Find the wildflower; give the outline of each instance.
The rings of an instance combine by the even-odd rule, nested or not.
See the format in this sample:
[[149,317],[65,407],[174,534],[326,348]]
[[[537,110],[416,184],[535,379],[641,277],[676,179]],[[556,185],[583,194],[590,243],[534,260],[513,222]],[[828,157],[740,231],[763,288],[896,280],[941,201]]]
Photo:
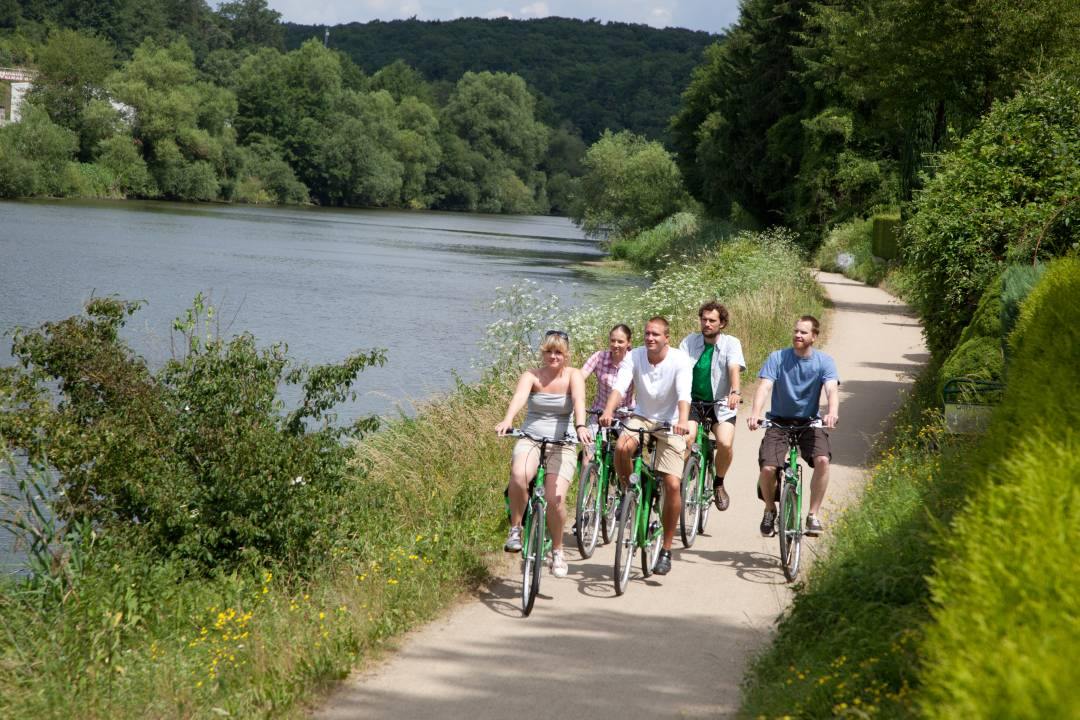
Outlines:
[[396,585],[398,584],[398,580],[394,578],[390,578],[387,582],[388,585]]

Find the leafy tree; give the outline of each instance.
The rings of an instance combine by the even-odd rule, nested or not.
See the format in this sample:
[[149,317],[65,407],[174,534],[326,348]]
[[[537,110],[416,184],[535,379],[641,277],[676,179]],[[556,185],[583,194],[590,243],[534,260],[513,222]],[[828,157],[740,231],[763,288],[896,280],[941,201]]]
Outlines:
[[113,179],[112,192],[121,196],[150,197],[158,194],[151,178],[145,161],[134,138],[129,135],[117,134],[101,141],[97,149],[97,163],[108,170]]
[[571,215],[572,219],[590,235],[609,233],[616,237],[626,236],[651,227],[683,207],[688,201],[678,168],[672,156],[658,143],[626,131],[618,133],[606,133],[588,149],[584,162],[586,171],[580,182],[576,204]]
[[771,223],[782,217],[792,203],[790,179],[796,174],[802,151],[801,113],[806,97],[795,73],[797,62],[792,49],[804,27],[804,16],[809,3],[803,0],[747,0],[742,6],[738,23],[722,44],[711,46],[683,96],[683,105],[672,123],[672,136],[690,192],[715,214],[726,215],[735,201],[761,223]]
[[219,4],[217,11],[218,16],[223,19],[230,34],[235,47],[253,47],[257,46],[284,49],[284,33],[280,22],[281,14],[269,8],[266,0],[233,0]]
[[463,207],[498,212],[511,205],[520,213],[520,189],[506,173],[511,173],[529,189],[535,201],[543,190],[543,175],[535,171],[547,148],[548,129],[533,116],[536,102],[521,77],[504,73],[464,73],[443,109],[440,125],[464,142],[465,150],[445,152],[449,163],[444,163],[438,185],[449,206],[453,208],[455,189],[463,182],[481,182],[480,191]]
[[935,354],[947,354],[971,317],[982,291],[1009,261],[1030,262],[1075,251],[1080,241],[1080,89],[1074,80],[1052,75],[1034,81],[1013,99],[996,104],[983,121],[951,152],[941,156],[939,171],[916,198],[913,215],[906,226],[906,259],[919,271],[914,274],[915,294],[929,344]]
[[420,72],[410,66],[402,60],[397,60],[392,63],[381,68],[371,77],[369,87],[371,91],[386,90],[399,102],[408,97],[412,97],[432,107],[437,105],[433,89]]
[[182,40],[164,48],[149,40],[138,48],[132,60],[110,79],[109,86],[117,99],[135,109],[134,135],[143,147],[145,159],[159,191],[167,197],[190,200],[209,200],[218,197],[221,179],[228,174],[227,157],[235,142],[230,122],[236,111],[236,99],[229,91],[198,80],[192,50]]
[[25,107],[20,122],[10,124],[0,129],[0,197],[21,197],[37,195],[61,195],[63,191],[63,176],[68,165],[73,159],[78,147],[78,140],[75,133],[52,122],[47,113],[43,109],[32,106]]
[[80,139],[80,157],[85,160],[90,159],[98,141],[109,133],[101,127],[110,123],[100,106],[88,112],[88,108],[94,100],[104,102],[103,82],[114,69],[114,48],[106,39],[73,30],[61,29],[52,33],[46,43],[36,54],[37,71],[30,100],[41,104],[54,122],[78,134]]

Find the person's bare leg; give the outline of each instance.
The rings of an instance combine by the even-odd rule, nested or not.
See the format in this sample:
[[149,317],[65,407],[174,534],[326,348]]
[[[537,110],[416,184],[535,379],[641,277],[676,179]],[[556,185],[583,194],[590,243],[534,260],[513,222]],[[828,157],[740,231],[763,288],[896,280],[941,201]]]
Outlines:
[[730,504],[730,498],[723,485],[723,480],[731,464],[733,456],[733,444],[735,432],[734,424],[727,422],[713,424],[714,448],[713,468],[716,480],[720,485],[714,485],[713,493],[715,502],[720,510],[726,510]]
[[665,499],[662,511],[663,537],[663,548],[667,550],[671,548],[681,509],[681,479],[678,475],[668,474],[662,477],[665,489]]
[[775,511],[776,493],[776,467],[767,465],[762,467],[759,476],[759,486],[766,510]]
[[633,469],[633,457],[637,447],[637,439],[636,435],[632,436],[628,433],[623,433],[618,439],[616,447],[615,458],[615,465],[616,473],[622,486],[626,487],[629,476]]
[[511,526],[521,526],[529,492],[527,484],[535,475],[539,464],[539,458],[537,452],[531,452],[518,454],[512,460],[509,488],[509,498],[510,504]]
[[825,496],[829,480],[830,459],[826,456],[817,456],[814,461],[814,467],[811,484],[809,514],[817,516]]
[[547,516],[547,526],[552,538],[552,550],[561,550],[563,543],[563,530],[565,526],[567,515],[565,497],[570,483],[569,479],[550,474],[545,476],[545,493],[548,498],[554,498],[554,502],[549,501]]

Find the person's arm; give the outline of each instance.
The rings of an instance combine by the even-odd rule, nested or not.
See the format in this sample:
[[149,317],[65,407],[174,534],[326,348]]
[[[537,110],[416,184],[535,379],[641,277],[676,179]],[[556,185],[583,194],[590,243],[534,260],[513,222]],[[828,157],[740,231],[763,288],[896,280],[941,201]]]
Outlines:
[[614,411],[633,381],[633,362],[631,354],[627,354],[619,369],[615,382],[609,393],[603,412],[598,421],[601,426],[608,427],[612,424]]
[[727,360],[728,364],[729,391],[728,400],[728,408],[736,410],[741,398],[741,371],[746,370],[745,360],[741,346],[741,342],[736,337],[728,336],[729,351]]
[[603,351],[597,351],[590,356],[583,365],[580,370],[583,377],[586,378],[596,370]]
[[741,367],[737,364],[728,364],[728,375],[730,388],[727,398],[727,405],[729,409],[736,410],[741,398]]
[[528,398],[533,386],[534,378],[533,374],[529,371],[525,371],[519,378],[514,392],[503,420],[498,423],[495,427],[497,434],[504,435],[512,427],[514,419],[520,410],[526,405]]
[[773,381],[766,378],[760,378],[755,392],[750,416],[748,419],[748,426],[751,431],[756,430],[760,427],[761,421],[764,417],[763,413],[766,400],[771,393],[773,385]]
[[823,419],[823,424],[828,428],[835,428],[838,422],[838,407],[839,403],[838,390],[839,381],[834,379],[825,382],[824,387],[826,395],[828,408],[826,414]]
[[580,442],[587,445],[592,441],[592,435],[587,426],[586,421],[587,420],[585,399],[586,391],[584,377],[580,370],[573,369],[570,376],[570,387],[573,406],[573,412],[576,434]]

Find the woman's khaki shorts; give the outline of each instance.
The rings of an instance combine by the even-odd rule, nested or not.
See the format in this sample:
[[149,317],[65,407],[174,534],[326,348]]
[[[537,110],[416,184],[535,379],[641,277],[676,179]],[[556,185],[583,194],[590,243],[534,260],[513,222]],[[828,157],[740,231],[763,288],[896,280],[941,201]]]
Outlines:
[[[664,432],[656,434],[656,460],[655,469],[660,474],[681,477],[684,471],[686,444],[686,436]],[[663,424],[658,421],[652,421],[642,417],[635,415],[623,423],[625,427],[635,430],[642,427],[651,431],[659,428]],[[632,437],[637,437],[637,433],[631,433]]]
[[[574,478],[577,462],[577,451],[575,445],[549,445],[546,454],[545,472],[549,475],[554,475],[572,482]],[[524,437],[518,439],[513,448],[512,457],[516,459],[520,455],[531,453],[539,460],[540,443]]]

